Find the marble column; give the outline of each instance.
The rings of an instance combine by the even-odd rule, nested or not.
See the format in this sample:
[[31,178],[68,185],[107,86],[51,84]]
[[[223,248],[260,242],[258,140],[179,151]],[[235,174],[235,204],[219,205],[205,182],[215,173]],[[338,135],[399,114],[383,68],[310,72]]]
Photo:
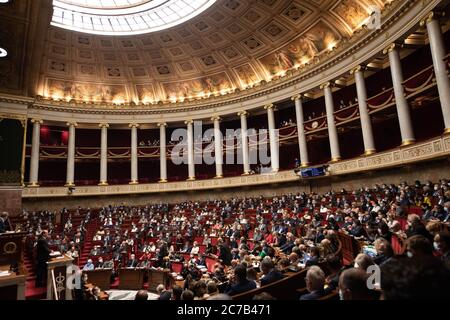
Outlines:
[[360,120],[361,124],[364,147],[364,154],[369,155],[374,154],[376,151],[371,121],[367,105],[367,94],[364,76],[364,67],[360,65],[353,69],[349,72],[354,75],[355,79],[357,94],[359,109]]
[[137,184],[139,183],[138,176],[138,148],[137,150],[138,143],[137,130],[140,124],[134,123],[128,125],[131,129],[131,180],[129,184]]
[[108,146],[107,139],[109,124],[103,123],[98,125],[101,129],[101,140],[100,161],[100,181],[99,185],[104,186],[108,185],[107,178],[108,153],[108,149],[107,151]]
[[445,133],[450,133],[450,85],[448,75],[446,62],[444,60],[446,53],[442,32],[439,21],[436,16],[437,13],[431,12],[425,20],[421,21],[421,25],[426,24],[428,34],[434,69],[441,107],[445,128]]
[[75,158],[75,127],[78,125],[75,123],[70,123],[70,122],[66,124],[69,128],[68,146],[67,153],[67,165],[66,182],[65,186],[70,187],[74,186],[74,180]]
[[215,178],[222,178],[223,176],[223,140],[222,142],[223,136],[220,129],[220,124],[221,118],[219,117],[214,117],[210,119],[213,121],[214,125],[214,144],[215,158],[216,174]]
[[268,121],[269,137],[270,146],[271,160],[271,164],[272,172],[277,173],[279,170],[279,146],[278,137],[276,129],[274,111],[275,106],[272,104],[267,104],[264,108],[267,112]]
[[241,143],[242,149],[243,171],[243,175],[247,175],[250,174],[251,168],[250,170],[249,155],[248,137],[247,134],[247,119],[248,113],[247,111],[243,111],[238,113],[238,116],[240,116],[241,124]]
[[308,155],[307,142],[304,127],[304,116],[302,102],[301,95],[297,95],[291,98],[295,102],[295,107],[297,127],[298,140],[300,157],[301,167],[305,167],[309,166],[309,159]]
[[157,125],[160,129],[160,178],[159,182],[161,183],[165,183],[168,181],[167,178],[167,159],[166,138],[166,128],[167,124],[165,123],[158,123]]
[[194,147],[193,126],[193,120],[188,120],[184,122],[187,126],[187,137],[188,159],[188,181],[192,181],[195,180],[195,164],[194,151],[195,153]]
[[400,58],[397,44],[392,44],[382,52],[388,54],[394,91],[395,98],[401,134],[402,146],[411,144],[415,142],[415,138],[412,125],[409,106],[405,96],[404,89],[402,84],[403,80],[403,75],[402,71]]
[[319,87],[324,90],[325,102],[327,120],[327,124],[329,137],[329,141],[331,153],[331,162],[335,162],[341,159],[337,128],[335,123],[334,116],[334,105],[331,88],[331,83],[327,82]]
[[32,146],[30,164],[29,187],[39,187],[38,180],[39,163],[40,145],[40,125],[44,122],[39,119],[32,119],[31,122],[33,123],[32,140]]

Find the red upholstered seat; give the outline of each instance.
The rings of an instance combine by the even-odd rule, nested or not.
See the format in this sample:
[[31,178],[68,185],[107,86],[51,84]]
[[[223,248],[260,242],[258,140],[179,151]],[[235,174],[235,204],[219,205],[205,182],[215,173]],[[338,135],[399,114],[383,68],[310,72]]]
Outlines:
[[171,268],[172,272],[181,273],[183,266],[184,265],[180,262],[172,262],[171,264]]

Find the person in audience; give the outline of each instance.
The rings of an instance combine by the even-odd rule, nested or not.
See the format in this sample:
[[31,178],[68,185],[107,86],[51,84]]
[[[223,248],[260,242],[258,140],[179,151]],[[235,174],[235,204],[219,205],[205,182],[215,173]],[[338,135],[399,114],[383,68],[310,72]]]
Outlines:
[[411,258],[414,257],[418,257],[418,258],[427,256],[428,257],[432,257],[433,255],[433,246],[431,242],[425,237],[421,235],[416,235],[409,237],[406,241],[406,250],[407,256]]
[[359,253],[355,259],[354,264],[354,268],[360,269],[364,271],[368,271],[367,270],[370,266],[374,265],[374,263],[371,257],[368,255],[364,253]]
[[256,284],[255,281],[249,280],[247,278],[247,273],[246,268],[244,265],[240,264],[235,267],[234,272],[234,277],[231,279],[229,287],[226,291],[225,293],[231,296],[234,295],[251,290],[256,288]]
[[276,281],[277,281],[283,278],[283,276],[279,271],[275,269],[272,261],[269,257],[265,257],[262,261],[260,265],[260,268],[263,275],[260,279],[261,285],[262,286],[264,286]]
[[450,233],[448,232],[441,232],[436,235],[434,239],[433,246],[435,250],[440,256],[442,260],[449,264],[450,264]]
[[211,280],[207,282],[207,290],[208,298],[214,295],[220,294],[218,289],[217,284],[215,281]]
[[382,295],[381,299],[388,300],[406,300],[429,301],[450,300],[450,270],[447,265],[438,259],[430,257],[416,258],[399,257],[392,259],[381,267],[381,283]]
[[9,219],[9,214],[6,212],[2,212],[0,215],[0,234],[9,231],[13,231],[11,223]]
[[409,238],[416,235],[420,235],[430,240],[431,242],[432,238],[432,237],[425,227],[421,221],[419,216],[415,214],[409,214],[407,218],[407,223],[408,227],[406,231],[406,235],[408,239]]
[[368,288],[367,281],[368,283],[369,274],[362,269],[358,268],[350,268],[342,272],[339,278],[339,294],[340,300],[372,300],[374,295],[372,291]]
[[135,298],[134,300],[143,301],[147,301],[148,299],[148,293],[147,291],[142,289],[143,290],[140,290],[136,293]]
[[180,286],[176,285],[175,284],[172,288],[172,293],[171,300],[181,300],[181,296],[183,292],[183,290]]
[[326,294],[324,289],[325,281],[325,274],[320,267],[314,265],[314,266],[309,267],[305,278],[306,287],[309,292],[308,294],[305,294],[300,297],[300,300],[317,300]]
[[181,296],[181,300],[187,301],[190,300],[194,300],[194,293],[190,290],[187,290],[183,291],[183,292]]
[[160,295],[158,298],[158,300],[171,300],[172,295],[171,291],[167,290],[164,290]]
[[390,242],[389,242],[384,238],[377,238],[374,242],[374,247],[376,251],[376,254],[373,260],[374,263],[380,266],[394,256],[394,253],[391,246]]
[[127,263],[126,267],[129,268],[136,268],[140,262],[136,259],[135,254],[131,254],[130,257],[129,261]]
[[83,270],[84,271],[91,271],[95,269],[92,259],[88,259],[86,264],[84,265]]
[[310,255],[305,264],[306,268],[307,267],[313,266],[318,264],[320,260],[320,251],[318,247],[315,246],[310,248]]

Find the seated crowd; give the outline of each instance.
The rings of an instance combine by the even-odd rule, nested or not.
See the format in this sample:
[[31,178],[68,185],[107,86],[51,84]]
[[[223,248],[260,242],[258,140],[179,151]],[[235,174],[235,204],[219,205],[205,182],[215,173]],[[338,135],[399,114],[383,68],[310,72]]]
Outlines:
[[[254,291],[253,299],[263,300],[279,298],[262,290],[304,271],[304,287],[297,288],[295,300],[316,300],[328,297],[347,299],[383,299],[450,298],[450,238],[449,231],[450,183],[443,179],[436,183],[416,181],[414,185],[377,185],[352,191],[329,192],[324,194],[292,194],[269,198],[262,197],[199,202],[191,201],[171,205],[162,203],[143,206],[110,206],[95,210],[79,208],[75,211],[61,210],[62,223],[54,224],[55,212],[23,212],[24,223],[15,226],[16,230],[27,230],[29,254],[43,230],[48,230],[49,243],[53,248],[74,258],[86,272],[100,268],[111,269],[111,281],[115,280],[118,268],[154,268],[170,270],[176,282],[158,287],[159,300],[224,299]],[[350,259],[344,254],[342,236],[358,244],[359,250]],[[86,250],[86,243],[90,243],[87,262],[79,260],[81,252]],[[140,289],[135,299],[147,299],[147,291]],[[95,299],[100,289],[93,286],[90,298]],[[381,270],[378,278],[373,270]],[[94,228],[93,235],[88,230]]]

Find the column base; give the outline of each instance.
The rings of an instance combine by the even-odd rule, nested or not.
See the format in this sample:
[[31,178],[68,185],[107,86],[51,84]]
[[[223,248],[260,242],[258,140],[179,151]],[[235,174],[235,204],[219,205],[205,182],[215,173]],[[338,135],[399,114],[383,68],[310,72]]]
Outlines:
[[27,187],[34,188],[39,187],[39,184],[37,182],[33,182],[29,184],[28,183]]
[[332,158],[329,162],[330,163],[335,163],[340,161],[341,159],[341,157],[336,157]]
[[274,170],[273,168],[271,172],[274,173],[278,173],[279,172],[279,168],[275,168]]
[[250,172],[245,172],[241,174],[243,176],[250,175]]
[[160,183],[166,183],[169,181],[166,179],[161,179],[157,182]]
[[133,180],[129,182],[129,185],[136,185],[140,183],[136,180]]
[[308,162],[306,163],[301,163],[300,167],[302,168],[306,168],[310,166],[310,163]]
[[102,181],[97,185],[100,186],[108,186],[108,183],[106,181]]
[[68,182],[63,186],[68,187],[75,187],[75,184],[72,182]]
[[185,181],[194,181],[197,179],[194,177],[190,177]]
[[445,128],[444,132],[442,133],[445,134],[450,134],[450,128]]
[[376,150],[374,149],[367,149],[369,150],[365,150],[363,155],[365,156],[369,156],[375,154],[376,152]]
[[415,139],[406,139],[408,140],[403,140],[401,144],[402,148],[404,146],[412,145],[411,144],[415,143]]
[[223,178],[223,175],[217,175],[213,178],[215,179],[219,179]]

